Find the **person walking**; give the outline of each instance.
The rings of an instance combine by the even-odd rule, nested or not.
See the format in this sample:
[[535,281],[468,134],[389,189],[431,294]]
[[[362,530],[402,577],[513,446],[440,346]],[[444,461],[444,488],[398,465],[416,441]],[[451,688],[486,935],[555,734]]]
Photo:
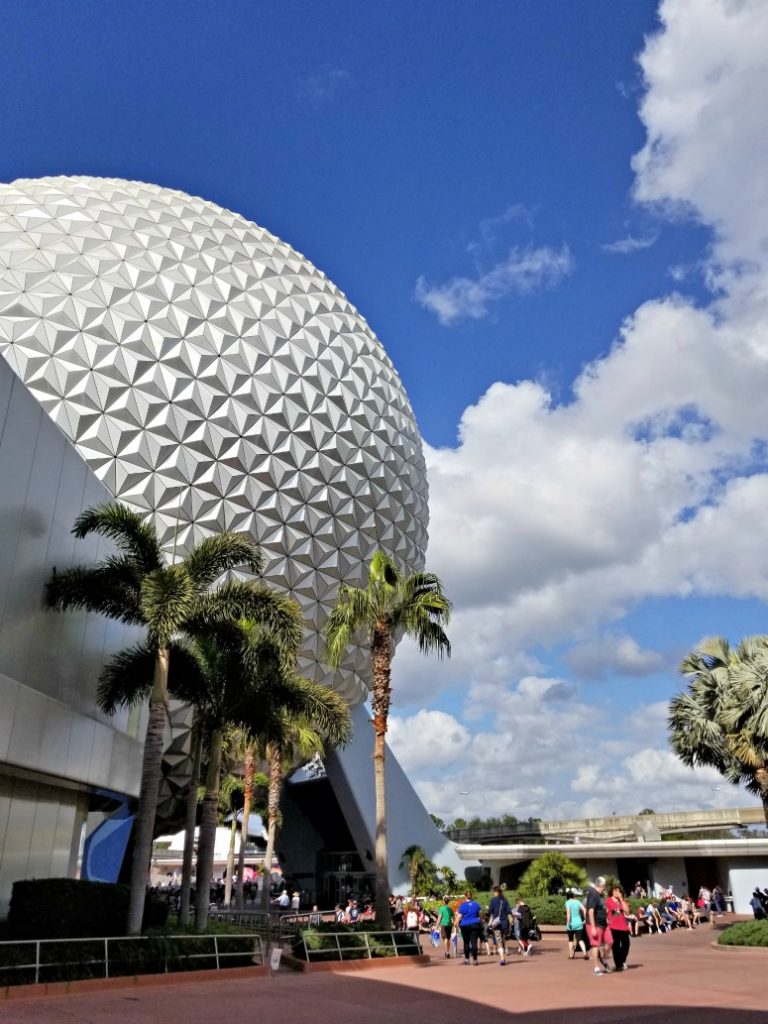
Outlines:
[[566,929],[569,946],[569,959],[575,959],[577,947],[581,952],[585,960],[589,960],[589,954],[586,947],[585,914],[584,904],[569,890],[566,894],[565,908],[566,912]]
[[489,927],[493,935],[496,949],[499,955],[499,962],[502,966],[506,964],[506,943],[509,932],[509,921],[511,914],[511,908],[500,886],[496,886],[493,890],[494,894],[489,903]]
[[766,915],[759,888],[756,888],[750,900],[750,904],[755,920],[766,920]]
[[530,908],[526,903],[524,898],[520,897],[513,912],[514,924],[514,934],[518,944],[518,950],[523,956],[528,957],[531,951],[530,932],[533,925],[533,917]]
[[587,894],[585,905],[587,916],[587,934],[591,945],[594,962],[594,974],[599,976],[605,973],[611,973],[611,969],[606,961],[611,941],[611,935],[608,926],[606,904],[604,894],[606,879],[600,875],[590,884]]
[[481,926],[481,908],[479,904],[473,897],[471,890],[466,890],[464,901],[460,904],[457,914],[457,924],[462,936],[464,956],[463,964],[467,966],[471,962],[476,967],[478,963],[478,942]]
[[445,895],[443,899],[443,903],[439,908],[437,912],[437,922],[444,945],[444,955],[445,959],[450,959],[451,955],[450,951],[452,932],[453,932],[454,912],[450,905],[449,896]]
[[614,965],[616,971],[626,971],[626,961],[628,957],[630,946],[630,936],[628,919],[629,907],[626,901],[621,886],[614,886],[611,895],[606,901],[607,920],[613,940],[612,945]]

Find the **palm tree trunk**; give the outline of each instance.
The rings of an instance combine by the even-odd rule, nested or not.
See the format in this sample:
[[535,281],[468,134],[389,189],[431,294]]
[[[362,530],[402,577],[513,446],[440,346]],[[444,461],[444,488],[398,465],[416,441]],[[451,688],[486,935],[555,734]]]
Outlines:
[[136,815],[127,924],[127,934],[133,936],[141,934],[149,875],[156,813],[160,784],[167,718],[167,693],[169,658],[168,647],[159,647],[156,652],[154,674],[144,748],[138,810]]
[[211,735],[205,795],[203,800],[198,845],[196,880],[195,927],[198,932],[204,932],[207,925],[215,844],[222,755],[223,749],[223,728],[215,727]]
[[249,821],[253,797],[253,785],[255,770],[255,754],[253,748],[250,744],[246,747],[244,771],[244,797],[240,847],[238,861],[237,909],[242,911],[244,907],[244,888],[245,848],[248,840],[249,830]]
[[758,784],[760,791],[760,795],[767,826],[768,824],[768,767],[755,770],[755,779]]
[[184,851],[182,865],[182,876],[178,922],[180,927],[187,927],[190,922],[190,904],[191,882],[198,800],[197,790],[199,781],[202,746],[202,734],[200,723],[196,721],[193,728],[192,768],[189,789],[186,806]]
[[267,757],[269,766],[268,789],[268,836],[264,862],[266,870],[262,898],[262,903],[265,910],[269,905],[271,882],[272,864],[279,821],[279,806],[282,783],[282,749],[279,744],[267,744]]
[[391,929],[391,916],[389,906],[389,885],[385,764],[386,736],[391,695],[390,683],[391,673],[391,638],[385,626],[378,624],[374,628],[372,647],[372,679],[373,685],[372,698],[374,737],[375,824],[375,911],[378,928],[387,930]]
[[224,905],[230,908],[232,899],[232,881],[234,872],[235,854],[235,847],[237,832],[237,814],[233,808],[233,815],[230,834],[230,839],[226,867],[226,872],[224,896]]

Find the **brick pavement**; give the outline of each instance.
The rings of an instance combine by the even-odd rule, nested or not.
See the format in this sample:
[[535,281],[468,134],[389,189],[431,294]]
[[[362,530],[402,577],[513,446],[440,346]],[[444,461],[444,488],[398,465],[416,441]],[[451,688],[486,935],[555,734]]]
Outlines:
[[483,1024],[500,1024],[512,1015],[523,1024],[624,1024],[768,1024],[768,951],[723,951],[711,949],[714,932],[706,926],[693,931],[634,939],[627,972],[595,978],[588,963],[567,960],[565,940],[548,935],[530,960],[513,959],[505,968],[485,957],[477,968],[435,958],[427,968],[405,967],[393,971],[377,966],[365,972],[299,975],[281,971],[277,977],[212,982],[0,1002],[0,1023],[5,1024],[208,1024],[235,1020],[290,1024],[305,1021],[315,1024],[391,1024],[392,1020],[417,1021],[421,1024],[463,1024],[480,1019]]

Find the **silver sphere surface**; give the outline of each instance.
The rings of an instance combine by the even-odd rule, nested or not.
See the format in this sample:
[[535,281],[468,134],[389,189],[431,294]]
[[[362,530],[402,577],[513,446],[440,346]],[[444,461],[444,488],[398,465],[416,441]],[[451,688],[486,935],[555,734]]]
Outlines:
[[166,550],[181,552],[202,537],[224,529],[247,531],[262,544],[266,558],[265,579],[298,599],[306,619],[309,637],[300,670],[316,680],[330,682],[353,703],[367,694],[368,666],[365,651],[355,650],[333,679],[321,660],[320,633],[341,581],[363,586],[367,561],[379,545],[409,571],[423,566],[428,518],[425,466],[419,433],[402,384],[378,339],[340,291],[304,257],[264,229],[212,203],[167,188],[114,179],[56,177],[0,184],[0,353],[114,497],[153,518]]

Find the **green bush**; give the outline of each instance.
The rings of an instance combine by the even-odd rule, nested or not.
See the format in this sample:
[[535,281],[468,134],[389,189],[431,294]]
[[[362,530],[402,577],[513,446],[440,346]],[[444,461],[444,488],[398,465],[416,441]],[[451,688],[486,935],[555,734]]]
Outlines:
[[353,925],[338,924],[334,922],[324,922],[317,926],[299,929],[293,941],[293,952],[296,957],[305,959],[304,941],[310,954],[310,963],[339,960],[339,945],[343,951],[342,955],[344,960],[364,959],[369,957],[369,947],[372,958],[391,957],[396,956],[395,945],[399,956],[417,955],[419,951],[410,932],[391,932],[394,942],[383,935],[377,935],[368,939],[367,945],[363,933],[375,933],[381,931],[373,920]]
[[728,927],[721,933],[718,939],[718,944],[729,946],[760,947],[768,947],[768,920],[755,920],[739,922]]
[[[66,878],[16,881],[13,885],[7,925],[10,938],[18,940],[31,939],[83,938],[124,935],[128,904],[128,886]],[[169,910],[165,902],[150,896],[147,901],[144,919],[144,928],[163,927]]]

